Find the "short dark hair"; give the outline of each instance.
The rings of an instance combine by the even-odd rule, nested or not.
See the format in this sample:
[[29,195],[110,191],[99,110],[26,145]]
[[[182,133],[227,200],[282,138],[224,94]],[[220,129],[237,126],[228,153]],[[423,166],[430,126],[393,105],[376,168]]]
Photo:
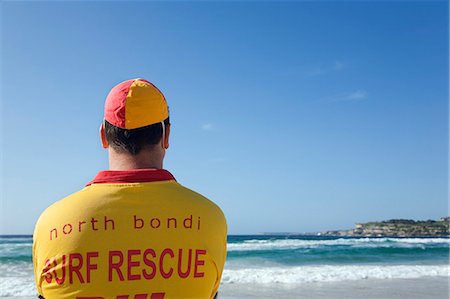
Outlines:
[[[109,145],[117,151],[124,153],[129,153],[136,156],[144,147],[148,146],[152,147],[160,142],[163,132],[161,123],[158,123],[143,127],[134,129],[123,129],[115,126],[105,120],[105,135]],[[164,120],[165,127],[166,126],[170,125],[169,118]]]

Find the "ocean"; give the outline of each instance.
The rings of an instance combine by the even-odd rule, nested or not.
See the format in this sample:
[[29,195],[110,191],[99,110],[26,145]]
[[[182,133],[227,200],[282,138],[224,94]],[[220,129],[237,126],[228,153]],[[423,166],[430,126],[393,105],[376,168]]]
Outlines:
[[[233,298],[233,291],[246,289],[263,290],[279,289],[290,290],[292,296],[302,286],[331,283],[346,283],[358,281],[381,281],[385,282],[401,279],[449,279],[449,258],[450,238],[389,238],[385,237],[357,238],[293,235],[233,235],[228,237],[228,255],[221,286],[222,294],[228,298]],[[32,236],[0,236],[0,297],[36,298],[31,257]]]

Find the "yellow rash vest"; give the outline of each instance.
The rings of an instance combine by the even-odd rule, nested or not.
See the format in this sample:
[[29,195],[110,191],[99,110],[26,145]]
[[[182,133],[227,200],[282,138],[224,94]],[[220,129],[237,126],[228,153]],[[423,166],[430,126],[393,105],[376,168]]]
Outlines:
[[157,299],[182,298],[213,298],[218,290],[226,257],[226,242],[227,226],[225,218],[219,207],[205,197],[180,185],[166,169],[141,169],[121,171],[102,171],[83,189],[53,204],[42,213],[36,225],[33,237],[33,260],[37,290],[41,296],[47,299]]

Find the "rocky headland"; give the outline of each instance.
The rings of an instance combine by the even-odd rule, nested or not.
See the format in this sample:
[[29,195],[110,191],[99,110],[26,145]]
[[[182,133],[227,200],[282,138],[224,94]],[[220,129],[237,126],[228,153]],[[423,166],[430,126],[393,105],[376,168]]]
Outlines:
[[449,227],[450,217],[442,217],[438,220],[432,220],[418,221],[406,219],[395,219],[377,222],[355,223],[355,229],[327,231],[318,233],[317,235],[328,236],[351,236],[374,237],[449,237]]

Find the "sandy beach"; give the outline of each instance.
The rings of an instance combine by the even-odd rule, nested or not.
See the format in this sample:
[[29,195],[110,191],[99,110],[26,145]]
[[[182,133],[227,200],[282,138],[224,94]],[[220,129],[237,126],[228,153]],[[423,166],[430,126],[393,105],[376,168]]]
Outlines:
[[249,285],[225,284],[221,286],[221,294],[220,298],[225,299],[266,298],[298,298],[321,299],[340,299],[344,298],[349,299],[406,299],[449,299],[449,278],[443,277],[429,277],[431,278],[409,279],[394,279],[366,280],[339,282],[306,283],[293,287],[275,286]]

